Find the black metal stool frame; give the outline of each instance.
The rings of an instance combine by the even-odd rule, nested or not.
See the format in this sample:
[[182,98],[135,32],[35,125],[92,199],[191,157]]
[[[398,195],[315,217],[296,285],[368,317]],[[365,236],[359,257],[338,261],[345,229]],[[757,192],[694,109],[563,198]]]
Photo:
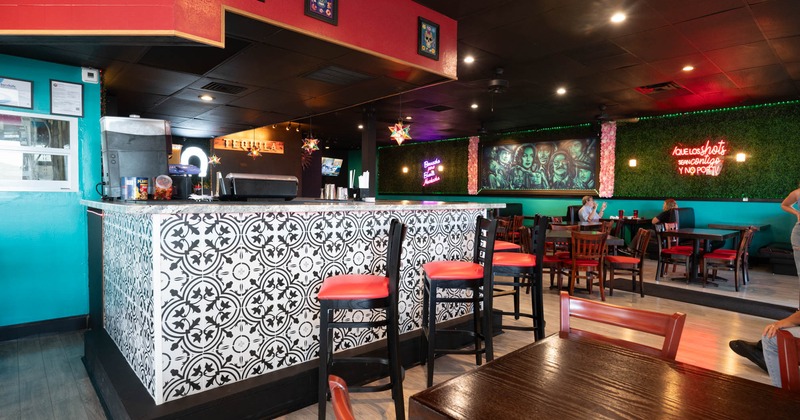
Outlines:
[[[391,389],[397,419],[405,419],[404,399],[402,385],[403,371],[399,354],[399,317],[398,308],[400,275],[399,270],[402,245],[406,232],[406,226],[393,218],[389,231],[389,241],[386,271],[389,279],[389,292],[386,298],[353,300],[336,300],[320,299],[320,346],[318,396],[318,419],[324,420],[328,396],[328,376],[335,363],[348,363],[361,362],[388,366],[390,382],[386,384],[373,386],[349,387],[349,392],[376,392]],[[388,358],[372,357],[352,357],[333,359],[333,328],[372,328],[386,326]],[[360,322],[334,321],[334,315],[337,310],[363,310],[366,309],[384,309],[386,314],[384,319]]]
[[[423,302],[423,326],[421,364],[427,364],[427,387],[433,386],[434,361],[437,354],[476,354],[476,365],[482,365],[482,353],[486,356],[487,362],[493,360],[492,323],[492,293],[491,284],[493,251],[496,234],[497,221],[478,216],[476,226],[472,262],[484,265],[483,277],[479,279],[461,280],[430,280],[426,274],[424,281]],[[466,349],[436,348],[436,307],[437,303],[471,303],[473,311],[473,330],[442,330],[437,333],[469,335],[473,337],[475,348],[471,350]],[[438,297],[436,291],[448,289],[464,289],[472,291],[472,297]],[[483,301],[483,316],[481,316],[480,302]],[[482,349],[480,341],[485,342]]]

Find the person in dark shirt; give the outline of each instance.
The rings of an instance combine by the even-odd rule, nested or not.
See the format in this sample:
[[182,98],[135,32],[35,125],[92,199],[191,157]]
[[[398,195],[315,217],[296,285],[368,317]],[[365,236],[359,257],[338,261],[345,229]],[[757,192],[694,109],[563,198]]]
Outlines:
[[653,224],[666,223],[675,223],[675,212],[672,210],[678,208],[677,202],[672,198],[664,200],[663,211],[651,220]]

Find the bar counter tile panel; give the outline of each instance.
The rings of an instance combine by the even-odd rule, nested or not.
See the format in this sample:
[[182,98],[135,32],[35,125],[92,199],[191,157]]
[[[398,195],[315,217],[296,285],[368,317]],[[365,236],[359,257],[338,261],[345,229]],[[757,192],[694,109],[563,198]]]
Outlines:
[[[328,276],[347,273],[384,273],[389,221],[395,217],[408,225],[401,266],[400,331],[407,332],[420,328],[422,263],[438,259],[465,259],[471,255],[475,218],[486,211],[479,209],[458,210],[414,210],[244,213],[154,214],[145,216],[157,225],[145,242],[158,244],[155,252],[142,247],[142,255],[152,257],[159,284],[153,314],[160,314],[160,322],[149,333],[161,355],[158,361],[137,361],[147,356],[122,338],[116,342],[131,365],[140,364],[134,370],[159,404],[318,358],[319,308],[316,297],[322,279]],[[336,351],[357,347],[383,338],[384,334],[357,328],[335,338]],[[136,270],[121,276],[121,268],[107,272],[107,277],[118,276],[127,282],[123,290],[147,289],[148,272]],[[445,320],[466,314],[470,308],[453,305],[439,317]],[[359,311],[345,316],[370,318],[383,315],[375,312]],[[142,325],[134,323],[125,327],[110,326],[129,334]],[[152,289],[149,295],[145,292],[131,292],[143,299],[152,298]],[[132,219],[129,224],[138,224],[142,216],[122,215]],[[116,237],[123,244],[127,238]],[[116,264],[125,267],[121,258]]]
[[155,319],[153,311],[153,299],[152,220],[146,215],[134,215],[114,213],[105,213],[104,218],[103,240],[104,244],[104,326],[109,335],[114,341],[139,379],[151,394],[155,395],[156,377],[154,365]]

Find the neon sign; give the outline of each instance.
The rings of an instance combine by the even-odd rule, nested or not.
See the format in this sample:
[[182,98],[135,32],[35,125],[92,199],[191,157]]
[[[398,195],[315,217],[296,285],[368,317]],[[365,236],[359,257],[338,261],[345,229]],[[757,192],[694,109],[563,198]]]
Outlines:
[[441,180],[441,179],[437,171],[438,170],[437,165],[441,164],[440,158],[435,159],[431,161],[427,160],[423,162],[423,187],[437,182]]
[[675,146],[671,155],[677,157],[678,173],[681,175],[699,175],[718,176],[721,171],[724,157],[728,152],[726,141],[720,140],[712,146],[709,139],[704,145],[696,147],[687,147]]

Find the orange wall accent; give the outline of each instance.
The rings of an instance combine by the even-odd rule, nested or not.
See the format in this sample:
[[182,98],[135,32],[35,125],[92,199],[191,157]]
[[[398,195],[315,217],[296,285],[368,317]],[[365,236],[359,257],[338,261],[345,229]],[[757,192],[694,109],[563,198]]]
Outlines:
[[[410,0],[383,1],[369,0],[342,0],[338,10],[338,25],[334,26],[305,15],[302,1],[267,0],[263,3],[257,0],[98,0],[16,0],[13,5],[0,5],[0,37],[7,35],[155,35],[178,36],[221,47],[224,40],[224,9],[342,45],[406,63],[452,79],[456,78],[457,58],[457,22]],[[440,53],[438,61],[417,55],[417,21],[418,15],[440,25]]]

